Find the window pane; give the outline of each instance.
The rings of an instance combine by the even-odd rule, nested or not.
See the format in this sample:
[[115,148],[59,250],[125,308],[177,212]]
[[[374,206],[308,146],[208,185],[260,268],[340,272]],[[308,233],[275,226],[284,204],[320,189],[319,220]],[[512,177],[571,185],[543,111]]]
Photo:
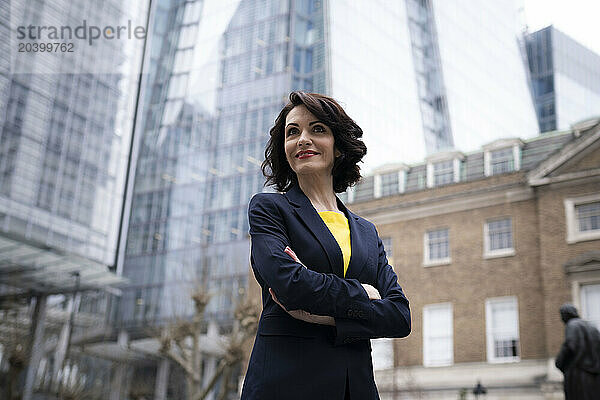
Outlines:
[[381,338],[377,339],[371,339],[373,370],[380,370],[393,368],[394,356],[393,343],[393,339],[389,338]]
[[428,231],[428,250],[429,260],[433,260],[444,259],[449,257],[449,240],[448,229],[440,229],[442,230]]
[[392,238],[390,237],[381,237],[382,241],[386,255],[386,256],[388,259],[388,260],[393,257],[393,251],[392,242]]
[[398,193],[399,187],[398,172],[391,172],[393,173],[381,174],[381,190],[382,196],[385,196],[393,194]]
[[511,218],[507,218],[501,220],[491,221],[487,223],[488,228],[488,232],[489,250],[491,251],[505,249],[512,249],[512,229]]
[[589,321],[595,325],[600,330],[600,284],[595,285],[586,285],[581,288],[581,297],[582,311],[583,318]]
[[454,175],[453,164],[454,164],[453,160],[448,160],[450,161],[446,161],[434,164],[434,182],[435,186],[446,184],[453,182]]
[[575,206],[577,217],[579,224],[579,230],[582,232],[587,231],[600,230],[600,202],[593,202],[595,203],[581,204]]
[[436,304],[423,307],[423,357],[424,365],[445,365],[453,363],[453,321],[451,304]]
[[519,356],[519,342],[518,313],[517,302],[516,298],[507,298],[505,299],[493,299],[487,301],[487,321],[488,351],[491,351],[491,359],[513,358]]
[[499,174],[514,171],[514,159],[513,152],[512,148],[507,148],[491,152],[490,163],[492,174]]

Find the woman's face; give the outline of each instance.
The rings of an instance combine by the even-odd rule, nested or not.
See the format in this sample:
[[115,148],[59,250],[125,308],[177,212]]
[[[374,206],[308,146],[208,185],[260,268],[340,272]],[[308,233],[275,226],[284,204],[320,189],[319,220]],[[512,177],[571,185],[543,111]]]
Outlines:
[[[319,173],[326,173],[330,175],[334,165],[335,157],[341,155],[340,151],[336,148],[333,134],[330,128],[318,120],[303,104],[295,107],[287,114],[284,133],[284,143],[286,158],[293,171],[299,176],[300,175]],[[301,154],[305,151],[309,152],[306,154]]]

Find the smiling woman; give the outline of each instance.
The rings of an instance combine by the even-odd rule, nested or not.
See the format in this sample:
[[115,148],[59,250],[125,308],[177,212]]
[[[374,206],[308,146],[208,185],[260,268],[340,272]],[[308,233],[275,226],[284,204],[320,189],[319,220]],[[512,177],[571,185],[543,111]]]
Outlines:
[[285,140],[284,144],[287,161],[297,175],[303,175],[304,178],[314,180],[327,180],[331,176],[323,175],[332,171],[335,159],[341,156],[341,152],[335,147],[333,134],[329,128],[321,122],[303,105],[293,108],[288,114],[286,120]]
[[359,163],[366,153],[361,129],[332,98],[314,93],[292,92],[288,103],[279,114],[270,133],[262,168],[267,184],[274,185],[280,193],[258,193],[251,198],[248,212],[251,241],[251,266],[262,291],[263,308],[241,395],[242,400],[259,400],[281,399],[374,400],[379,398],[373,375],[370,339],[384,337],[405,337],[410,333],[411,323],[409,305],[392,267],[388,264],[383,244],[373,224],[348,210],[336,195],[361,179]]
[[296,151],[307,150],[320,151],[315,148],[307,148],[313,139],[318,141],[314,143],[322,144],[321,135],[336,144],[333,165],[330,172],[333,177],[333,190],[337,193],[343,192],[350,186],[354,185],[361,177],[358,164],[367,153],[367,149],[362,140],[363,131],[346,113],[336,101],[326,96],[301,92],[291,92],[290,101],[281,111],[270,131],[270,139],[265,150],[265,160],[262,164],[262,171],[267,179],[264,185],[274,185],[279,192],[287,191],[294,184],[298,184],[298,178],[292,166],[297,158],[295,152],[291,157],[287,150],[294,151],[294,145],[298,145]]

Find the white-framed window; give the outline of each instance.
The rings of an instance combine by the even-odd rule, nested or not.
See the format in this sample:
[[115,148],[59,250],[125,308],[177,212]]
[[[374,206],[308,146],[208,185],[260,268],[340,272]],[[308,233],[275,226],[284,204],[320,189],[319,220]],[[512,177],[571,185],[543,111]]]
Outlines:
[[393,250],[392,238],[388,236],[384,237],[381,237],[382,243],[383,244],[387,259],[390,264],[392,263],[393,255],[394,255]]
[[444,161],[433,164],[434,176],[434,186],[440,186],[448,184],[454,182],[454,164],[453,160],[447,160],[449,161]]
[[387,196],[399,193],[399,183],[400,181],[398,172],[390,172],[392,173],[381,174],[381,192],[382,196]]
[[449,232],[449,228],[441,228],[443,229],[428,230],[424,236],[424,266],[430,266],[448,264],[451,262],[450,255]]
[[518,139],[500,139],[483,147],[484,153],[484,175],[488,176],[521,170],[521,149],[524,145],[522,141]]
[[427,158],[427,170],[426,183],[428,188],[446,185],[452,183],[456,183],[460,181],[461,169],[461,164],[464,159],[464,155],[459,152],[443,152],[445,153],[436,154]]
[[489,220],[487,220],[484,226],[484,257],[488,258],[510,256],[514,255],[513,239],[512,218],[510,217],[506,217]]
[[389,166],[387,165],[374,172],[374,197],[378,198],[383,196],[387,196],[405,192],[407,171],[409,168],[404,164],[400,163],[395,166]]
[[580,292],[581,306],[581,314],[583,319],[587,320],[595,325],[600,330],[600,284],[589,284],[581,286]]
[[444,366],[453,364],[453,311],[451,303],[434,304],[423,306],[423,362],[424,366]]
[[573,243],[581,241],[600,239],[600,193],[591,195],[574,198],[569,198],[564,200],[567,232],[567,243]]
[[505,148],[490,152],[490,170],[492,175],[506,173],[514,171],[514,153],[512,148]]
[[381,370],[390,369],[394,367],[394,350],[393,343],[394,343],[392,338],[380,338],[376,339],[370,339],[372,351],[373,370]]
[[518,305],[516,296],[492,298],[486,299],[486,328],[487,358],[488,362],[511,362],[520,360],[520,343],[519,334]]
[[581,232],[587,232],[600,230],[600,201],[596,202],[575,205],[575,212],[577,220],[578,230]]

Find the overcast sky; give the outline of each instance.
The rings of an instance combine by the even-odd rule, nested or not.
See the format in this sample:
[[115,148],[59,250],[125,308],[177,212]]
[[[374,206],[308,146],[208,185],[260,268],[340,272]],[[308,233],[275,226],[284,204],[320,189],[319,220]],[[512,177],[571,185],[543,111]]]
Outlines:
[[552,24],[559,30],[566,34],[600,55],[600,1],[596,0],[522,0],[524,7],[523,20],[528,25],[530,33],[531,32]]

